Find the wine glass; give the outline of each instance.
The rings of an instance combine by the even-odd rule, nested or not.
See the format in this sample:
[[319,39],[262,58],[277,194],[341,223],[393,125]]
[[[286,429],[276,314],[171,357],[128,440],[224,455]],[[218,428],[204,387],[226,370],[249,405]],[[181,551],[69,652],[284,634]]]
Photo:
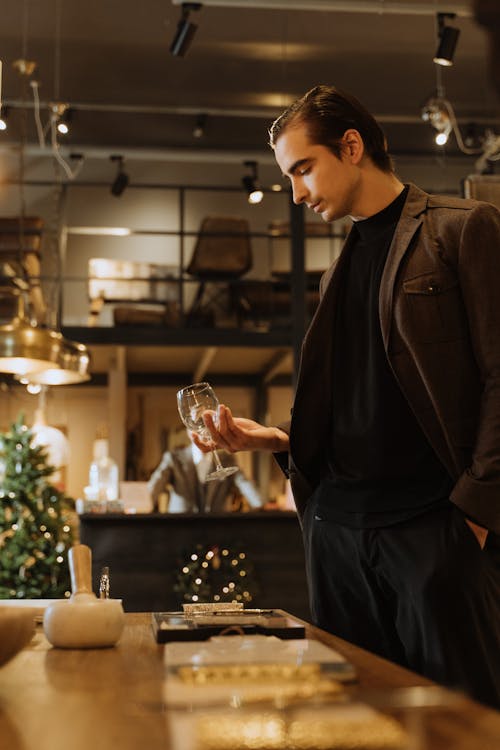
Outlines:
[[[216,415],[219,402],[215,393],[209,383],[201,382],[184,387],[177,392],[177,399],[178,409],[181,419],[188,430],[196,433],[205,441],[211,440],[211,435],[203,420],[203,414],[207,411],[212,411]],[[223,467],[215,448],[212,453],[216,468],[206,476],[205,482],[222,479],[238,471],[238,466]]]

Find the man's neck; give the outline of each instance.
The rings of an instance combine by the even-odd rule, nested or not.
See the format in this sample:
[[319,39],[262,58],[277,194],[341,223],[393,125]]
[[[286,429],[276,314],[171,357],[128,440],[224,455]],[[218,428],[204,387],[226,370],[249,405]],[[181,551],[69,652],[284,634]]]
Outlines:
[[389,205],[400,195],[404,188],[404,184],[398,179],[394,173],[388,173],[384,172],[371,165],[366,167],[362,171],[362,176],[358,192],[354,202],[351,217],[355,220],[367,218],[376,214],[381,211]]

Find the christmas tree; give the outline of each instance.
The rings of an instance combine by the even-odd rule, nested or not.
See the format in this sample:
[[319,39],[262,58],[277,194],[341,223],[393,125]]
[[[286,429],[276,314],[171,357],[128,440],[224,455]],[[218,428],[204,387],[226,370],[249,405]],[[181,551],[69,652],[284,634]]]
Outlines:
[[258,587],[254,573],[254,568],[246,553],[239,544],[225,546],[198,544],[195,549],[187,557],[177,575],[174,589],[180,596],[183,602],[241,602],[245,604],[251,602],[258,591]]
[[61,598],[70,594],[70,579],[66,553],[72,544],[72,532],[68,515],[74,501],[49,483],[48,479],[54,472],[54,468],[48,465],[46,450],[41,446],[31,447],[32,434],[21,416],[8,433],[0,434],[0,599]]

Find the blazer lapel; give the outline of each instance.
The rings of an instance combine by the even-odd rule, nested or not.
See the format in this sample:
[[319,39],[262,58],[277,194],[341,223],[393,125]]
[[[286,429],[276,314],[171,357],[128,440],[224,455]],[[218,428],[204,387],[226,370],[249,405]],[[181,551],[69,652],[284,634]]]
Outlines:
[[389,249],[380,284],[379,301],[379,312],[384,348],[388,351],[391,329],[394,286],[399,267],[409,247],[412,240],[423,221],[421,214],[427,208],[428,195],[415,186],[410,184],[407,198]]

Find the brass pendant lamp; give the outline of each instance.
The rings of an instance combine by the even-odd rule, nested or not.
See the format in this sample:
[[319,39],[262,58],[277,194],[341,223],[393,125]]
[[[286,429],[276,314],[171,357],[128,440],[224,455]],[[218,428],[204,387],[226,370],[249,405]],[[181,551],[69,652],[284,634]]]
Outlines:
[[17,315],[8,323],[0,326],[0,372],[22,376],[56,366],[60,352],[62,335],[50,329],[45,329],[32,324],[26,317],[24,301],[22,293],[16,290],[18,306]]
[[34,384],[55,386],[56,385],[66,385],[82,383],[89,380],[90,376],[88,372],[90,361],[90,356],[86,347],[82,344],[63,338],[61,334],[55,334],[60,336],[60,346],[56,363],[43,370],[29,372],[24,378],[18,377],[21,382],[28,382]]
[[8,323],[0,326],[0,372],[12,374],[21,382],[45,385],[77,384],[91,379],[88,371],[91,358],[86,347],[82,344],[65,339],[59,331],[34,325],[25,317],[23,294],[16,291],[18,306],[17,315]]
[[90,356],[86,347],[82,344],[65,339],[59,330],[34,323],[27,317],[25,295],[29,294],[30,290],[29,280],[16,279],[12,285],[12,277],[8,286],[0,287],[0,299],[14,301],[16,312],[11,320],[0,325],[0,372],[12,374],[18,380],[26,384],[55,385],[76,384],[90,380],[89,372]]
[[[19,267],[14,279],[10,278],[7,288],[0,288],[0,297],[13,296],[17,298],[17,314],[8,322],[0,326],[0,372],[9,373],[21,381],[48,385],[58,385],[83,382],[90,379],[88,372],[90,357],[87,349],[84,345],[65,339],[59,330],[34,323],[27,317],[24,295],[32,289],[30,274],[26,269],[24,256],[26,235],[26,226],[24,188],[24,152],[26,140],[26,111],[23,107],[21,121],[21,142],[19,152],[20,191],[21,215],[17,222],[18,236],[17,258]],[[19,60],[14,65],[20,74],[22,82],[23,102],[27,91],[28,81],[37,64],[24,60]],[[51,127],[55,128],[55,119],[51,117]],[[26,39],[24,35],[22,47],[26,47]],[[59,247],[57,247],[58,262],[60,262]],[[0,103],[1,99],[1,76],[0,78]],[[59,36],[55,43],[60,44]],[[58,154],[55,148],[56,159]]]

